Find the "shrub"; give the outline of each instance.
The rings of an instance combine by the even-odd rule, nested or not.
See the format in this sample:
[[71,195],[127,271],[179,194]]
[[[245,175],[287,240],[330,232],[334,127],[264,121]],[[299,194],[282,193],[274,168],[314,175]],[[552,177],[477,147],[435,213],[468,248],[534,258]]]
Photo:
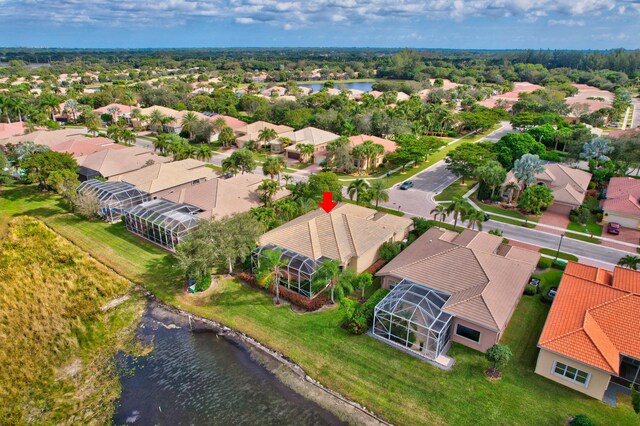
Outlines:
[[513,355],[509,347],[505,345],[497,344],[497,343],[490,347],[485,354],[486,359],[492,364],[492,368],[496,369],[507,364]]
[[547,269],[551,268],[553,262],[552,259],[551,259],[544,257],[540,257],[537,267],[541,269]]
[[595,219],[598,223],[602,222],[603,218],[603,213],[596,213],[595,215]]
[[594,424],[592,420],[587,416],[582,414],[579,414],[574,417],[570,424],[572,426],[594,426]]
[[380,257],[386,262],[390,261],[397,256],[400,252],[400,247],[398,243],[392,242],[384,242],[380,248]]
[[566,269],[566,262],[562,262],[558,260],[553,260],[552,263],[552,268],[557,269],[563,271]]
[[[280,297],[288,301],[309,311],[316,311],[329,302],[329,300],[326,294],[317,295],[314,299],[310,299],[303,295],[289,289],[283,286],[279,286],[279,293]],[[242,272],[238,275],[239,279],[256,288],[265,289],[256,282],[255,276],[246,272]],[[268,287],[267,291],[273,294],[276,294],[276,286],[274,285]]]
[[201,277],[195,282],[195,289],[198,293],[199,292],[207,290],[210,286],[212,282],[212,279],[211,274],[206,274]]
[[632,404],[633,408],[636,413],[640,414],[640,391],[636,390],[636,388],[632,385],[630,386],[631,390]]
[[537,292],[537,288],[531,285],[527,285],[525,288],[524,293],[525,295],[529,295],[531,296],[536,294]]
[[366,302],[356,308],[351,319],[347,322],[347,329],[354,334],[363,334],[373,323],[374,310],[376,305],[389,293],[389,290],[383,288],[376,290]]

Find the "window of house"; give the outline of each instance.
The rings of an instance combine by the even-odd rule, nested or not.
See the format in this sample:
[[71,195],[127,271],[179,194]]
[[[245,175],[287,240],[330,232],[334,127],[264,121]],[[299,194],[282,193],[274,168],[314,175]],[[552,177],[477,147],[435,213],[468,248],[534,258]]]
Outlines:
[[555,362],[554,365],[553,372],[557,375],[561,376],[571,381],[582,384],[586,386],[588,383],[590,377],[589,373],[579,370],[575,368],[559,362]]
[[478,331],[457,323],[456,332],[457,335],[465,338],[475,342],[479,342],[481,333]]

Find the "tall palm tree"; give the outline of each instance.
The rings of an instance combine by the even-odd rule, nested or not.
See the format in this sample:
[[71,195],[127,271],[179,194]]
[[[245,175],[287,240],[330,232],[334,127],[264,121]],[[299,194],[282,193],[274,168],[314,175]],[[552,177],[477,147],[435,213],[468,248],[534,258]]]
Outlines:
[[259,263],[257,281],[261,285],[267,287],[272,284],[275,284],[276,288],[276,304],[280,304],[279,289],[281,274],[281,268],[285,267],[288,263],[288,259],[282,257],[282,251],[277,249],[271,250],[267,249],[262,251],[259,256]]
[[0,114],[4,112],[4,114],[6,118],[8,123],[11,123],[9,112],[11,108],[12,104],[12,102],[11,98],[4,96],[0,96]]
[[356,200],[356,204],[359,205],[360,200],[362,196],[369,188],[369,186],[365,180],[361,179],[356,179],[349,184],[347,192],[352,201],[355,195]]
[[469,221],[468,226],[469,228],[473,229],[477,226],[480,231],[482,230],[482,224],[484,220],[484,211],[476,210],[472,208],[472,209],[467,212],[466,217]]
[[226,122],[223,117],[219,117],[212,121],[212,126],[214,133],[220,133],[222,129],[226,127],[227,126]]
[[640,264],[640,257],[632,255],[626,255],[619,260],[617,264],[621,266],[629,268],[635,270],[637,270],[638,264]]
[[279,156],[273,156],[275,157],[270,157],[266,159],[262,166],[264,176],[265,175],[269,175],[272,181],[277,174],[279,182],[280,178],[280,174],[285,167],[286,163],[283,157]]
[[40,98],[40,104],[44,110],[46,112],[50,113],[52,121],[55,121],[55,114],[59,108],[60,100],[58,97],[51,93],[43,93]]
[[324,260],[322,264],[317,268],[313,276],[313,281],[312,285],[316,288],[321,289],[327,286],[331,287],[331,302],[335,303],[334,297],[334,293],[336,284],[340,271],[338,262],[330,260]]
[[509,194],[509,200],[510,204],[515,199],[516,202],[518,197],[516,196],[520,193],[520,188],[516,182],[509,182],[504,188],[504,192]]
[[296,145],[296,149],[297,149],[301,156],[301,162],[305,162],[302,159],[307,160],[312,160],[315,151],[315,147],[311,144],[301,143]]
[[111,115],[113,124],[116,124],[117,120],[117,116],[118,118],[122,113],[121,109],[117,106],[112,106],[107,109],[107,113]]
[[538,155],[528,154],[524,154],[522,157],[514,162],[513,171],[514,175],[518,181],[523,183],[523,189],[536,182],[535,176],[540,173],[544,172],[544,164]]
[[282,174],[282,179],[284,182],[285,187],[287,185],[293,180],[293,176],[288,174],[284,174],[283,176]]
[[17,115],[18,115],[18,119],[21,124],[23,122],[22,117],[22,116],[25,112],[27,107],[25,103],[23,98],[19,97],[17,97],[13,99],[12,104],[12,108]]
[[122,96],[122,100],[124,104],[129,106],[133,106],[137,104],[137,99],[135,93],[131,91],[126,91]]
[[258,136],[258,141],[262,142],[263,147],[264,146],[271,141],[277,138],[277,132],[272,128],[264,128],[259,131]]
[[239,172],[239,168],[237,163],[235,162],[233,158],[229,157],[226,157],[222,162],[222,170],[225,172],[229,172],[233,174],[234,176]]
[[361,174],[364,169],[365,162],[368,156],[367,148],[362,144],[354,147],[352,151],[353,158],[357,160],[358,166],[358,174]]
[[371,195],[371,199],[375,201],[375,207],[378,208],[379,202],[388,202],[390,198],[389,193],[386,188],[382,180],[376,179],[370,184],[369,193]]
[[198,124],[199,120],[198,115],[192,111],[187,111],[183,116],[181,124],[183,130],[187,131],[189,134],[189,140],[193,140],[194,135],[193,134],[194,127]]
[[375,143],[370,140],[365,140],[361,145],[364,152],[365,158],[366,160],[365,169],[369,169],[373,164],[376,158],[377,158],[384,153],[384,149],[383,145]]
[[157,110],[153,110],[149,115],[148,118],[148,122],[149,126],[154,127],[156,127],[157,133],[161,133],[162,131],[162,127],[166,119],[166,117],[161,111]]
[[464,221],[468,211],[471,209],[471,206],[467,200],[463,197],[457,196],[458,197],[453,197],[452,201],[447,205],[446,212],[449,214],[453,214],[454,220],[454,230],[457,225],[457,222],[459,218]]
[[75,122],[77,118],[77,114],[79,107],[79,105],[77,101],[73,99],[70,99],[66,101],[64,105],[64,109],[66,113],[71,115],[73,121]]
[[273,180],[266,179],[258,186],[257,191],[263,200],[265,207],[268,207],[272,205],[274,197],[279,189],[279,186],[277,182]]
[[100,118],[97,114],[90,110],[86,110],[82,112],[81,118],[82,116],[82,121],[89,131],[95,136],[97,135],[101,125],[102,124]]
[[445,222],[446,219],[448,215],[447,208],[446,206],[442,205],[438,205],[429,212],[434,215],[434,220],[438,220],[438,217],[440,217],[440,221]]

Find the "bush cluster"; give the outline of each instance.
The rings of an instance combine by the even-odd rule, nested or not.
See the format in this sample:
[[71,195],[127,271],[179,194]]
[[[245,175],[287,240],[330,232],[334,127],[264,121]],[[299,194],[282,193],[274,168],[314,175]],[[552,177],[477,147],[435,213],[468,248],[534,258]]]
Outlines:
[[[279,292],[280,297],[292,303],[309,311],[314,311],[329,303],[329,299],[325,293],[318,295],[313,299],[310,299],[303,295],[280,285]],[[256,288],[265,289],[261,286],[256,282],[255,276],[247,272],[243,272],[237,275],[241,280]],[[266,290],[275,295],[277,286],[273,285]]]
[[354,334],[363,334],[373,323],[374,311],[375,307],[390,291],[382,288],[377,290],[372,295],[366,302],[356,308],[352,316],[347,323],[347,329]]
[[553,260],[545,257],[540,257],[537,267],[541,269],[549,269],[552,265]]

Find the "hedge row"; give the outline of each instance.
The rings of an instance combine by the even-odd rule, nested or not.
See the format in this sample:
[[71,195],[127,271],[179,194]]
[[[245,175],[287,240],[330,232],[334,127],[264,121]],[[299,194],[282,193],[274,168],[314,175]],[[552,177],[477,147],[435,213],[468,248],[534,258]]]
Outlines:
[[[313,299],[310,299],[305,296],[280,285],[279,292],[280,297],[292,303],[309,311],[314,311],[319,309],[330,302],[327,295],[323,293],[317,296]],[[241,272],[238,276],[240,280],[245,282],[253,287],[260,289],[265,289],[256,282],[255,276],[246,272]],[[276,285],[270,285],[267,291],[275,295],[276,291]]]

